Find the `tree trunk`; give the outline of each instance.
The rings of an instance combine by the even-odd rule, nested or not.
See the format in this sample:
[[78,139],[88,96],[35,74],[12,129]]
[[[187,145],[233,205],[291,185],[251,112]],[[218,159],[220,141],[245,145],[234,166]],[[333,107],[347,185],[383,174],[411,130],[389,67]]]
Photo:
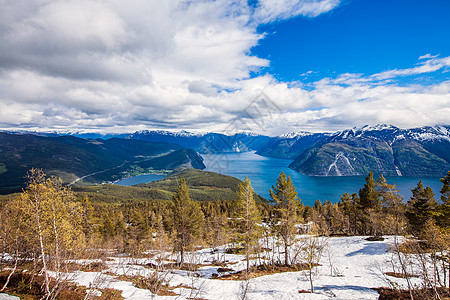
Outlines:
[[13,270],[12,270],[8,276],[6,281],[4,285],[0,291],[1,292],[3,292],[5,290],[9,283],[11,276],[13,275],[17,268],[18,258],[18,252],[16,249],[15,258],[15,262]]
[[285,265],[288,266],[289,266],[288,255],[288,246],[286,242],[284,243],[285,257]]

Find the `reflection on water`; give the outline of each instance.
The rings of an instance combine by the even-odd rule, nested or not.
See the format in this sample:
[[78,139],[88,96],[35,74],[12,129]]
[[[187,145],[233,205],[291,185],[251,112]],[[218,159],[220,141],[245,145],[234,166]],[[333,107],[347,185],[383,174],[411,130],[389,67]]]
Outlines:
[[[214,154],[202,155],[205,165],[207,166],[206,171],[216,172],[238,178],[242,180],[248,175],[256,192],[267,199],[270,197],[269,188],[276,184],[276,179],[282,170],[286,175],[290,175],[301,199],[304,204],[313,205],[316,200],[336,202],[339,201],[339,196],[346,192],[351,193],[356,192],[365,184],[364,176],[327,177],[309,176],[298,173],[288,167],[292,160],[265,157],[254,154],[254,152],[248,152],[244,153]],[[439,199],[439,192],[442,186],[438,178],[395,177],[386,177],[388,183],[395,183],[403,196],[408,200],[411,195],[410,189],[415,187],[421,178],[425,186],[430,186],[437,195],[436,199]]]

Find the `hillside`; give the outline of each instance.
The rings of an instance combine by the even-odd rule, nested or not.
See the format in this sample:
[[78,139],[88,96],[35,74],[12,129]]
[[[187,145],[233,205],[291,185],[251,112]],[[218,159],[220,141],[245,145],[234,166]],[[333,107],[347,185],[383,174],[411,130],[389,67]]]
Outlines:
[[[213,201],[217,200],[232,201],[236,200],[236,192],[241,181],[236,178],[216,173],[193,169],[180,169],[163,179],[158,181],[132,186],[109,185],[83,186],[75,187],[74,190],[78,193],[80,197],[87,196],[93,202],[101,202],[118,203],[126,201],[147,201],[151,200],[158,201],[164,201],[171,200],[173,194],[178,187],[181,178],[185,178],[186,182],[188,186],[191,199],[198,201]],[[255,194],[255,199],[260,203],[266,203],[263,198]]]
[[321,140],[312,145],[299,155],[290,165],[292,169],[307,175],[330,176],[342,176],[363,175],[371,171],[389,176],[444,176],[450,168],[450,126],[430,127],[425,127],[413,129],[402,129],[387,125],[379,125],[374,127],[367,126],[360,128],[355,128],[339,132],[326,136]]
[[179,145],[167,143],[160,143],[135,140],[115,139],[103,140],[83,139],[71,136],[47,137],[28,134],[9,134],[0,132],[0,189],[15,189],[23,187],[27,171],[31,168],[41,168],[46,174],[60,177],[64,183],[75,182],[79,184],[92,184],[116,180],[130,173],[136,173],[149,172],[153,170],[173,170],[179,167],[204,168],[201,157],[193,150],[184,149]]

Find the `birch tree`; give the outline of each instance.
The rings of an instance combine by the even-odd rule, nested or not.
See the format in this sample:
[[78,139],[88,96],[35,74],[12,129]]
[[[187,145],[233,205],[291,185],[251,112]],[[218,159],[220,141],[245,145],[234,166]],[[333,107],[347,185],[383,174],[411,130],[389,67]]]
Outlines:
[[[65,279],[62,275],[65,270],[63,269],[69,256],[79,251],[84,245],[84,235],[82,229],[82,211],[80,205],[75,202],[75,197],[72,191],[62,186],[61,181],[55,178],[46,178],[46,176],[41,170],[31,169],[28,175],[29,180],[27,189],[11,202],[11,207],[17,211],[22,217],[20,230],[22,235],[26,237],[27,243],[26,248],[36,250],[42,266],[41,272],[44,277],[44,299],[55,299],[60,290]],[[54,271],[55,277],[52,286],[50,284],[50,270]]]

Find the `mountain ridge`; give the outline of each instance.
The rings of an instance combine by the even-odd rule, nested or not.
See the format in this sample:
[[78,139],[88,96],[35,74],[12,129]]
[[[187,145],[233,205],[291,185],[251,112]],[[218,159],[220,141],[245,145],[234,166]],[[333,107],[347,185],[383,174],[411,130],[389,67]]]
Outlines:
[[0,189],[6,189],[23,188],[26,175],[30,168],[40,168],[48,175],[60,177],[64,183],[76,182],[93,184],[117,180],[131,173],[143,173],[160,170],[165,171],[183,167],[205,169],[202,159],[193,149],[185,149],[181,146],[176,144],[151,142],[113,138],[107,140],[95,139],[86,139],[70,136],[47,137],[28,134],[10,134],[0,132]]

